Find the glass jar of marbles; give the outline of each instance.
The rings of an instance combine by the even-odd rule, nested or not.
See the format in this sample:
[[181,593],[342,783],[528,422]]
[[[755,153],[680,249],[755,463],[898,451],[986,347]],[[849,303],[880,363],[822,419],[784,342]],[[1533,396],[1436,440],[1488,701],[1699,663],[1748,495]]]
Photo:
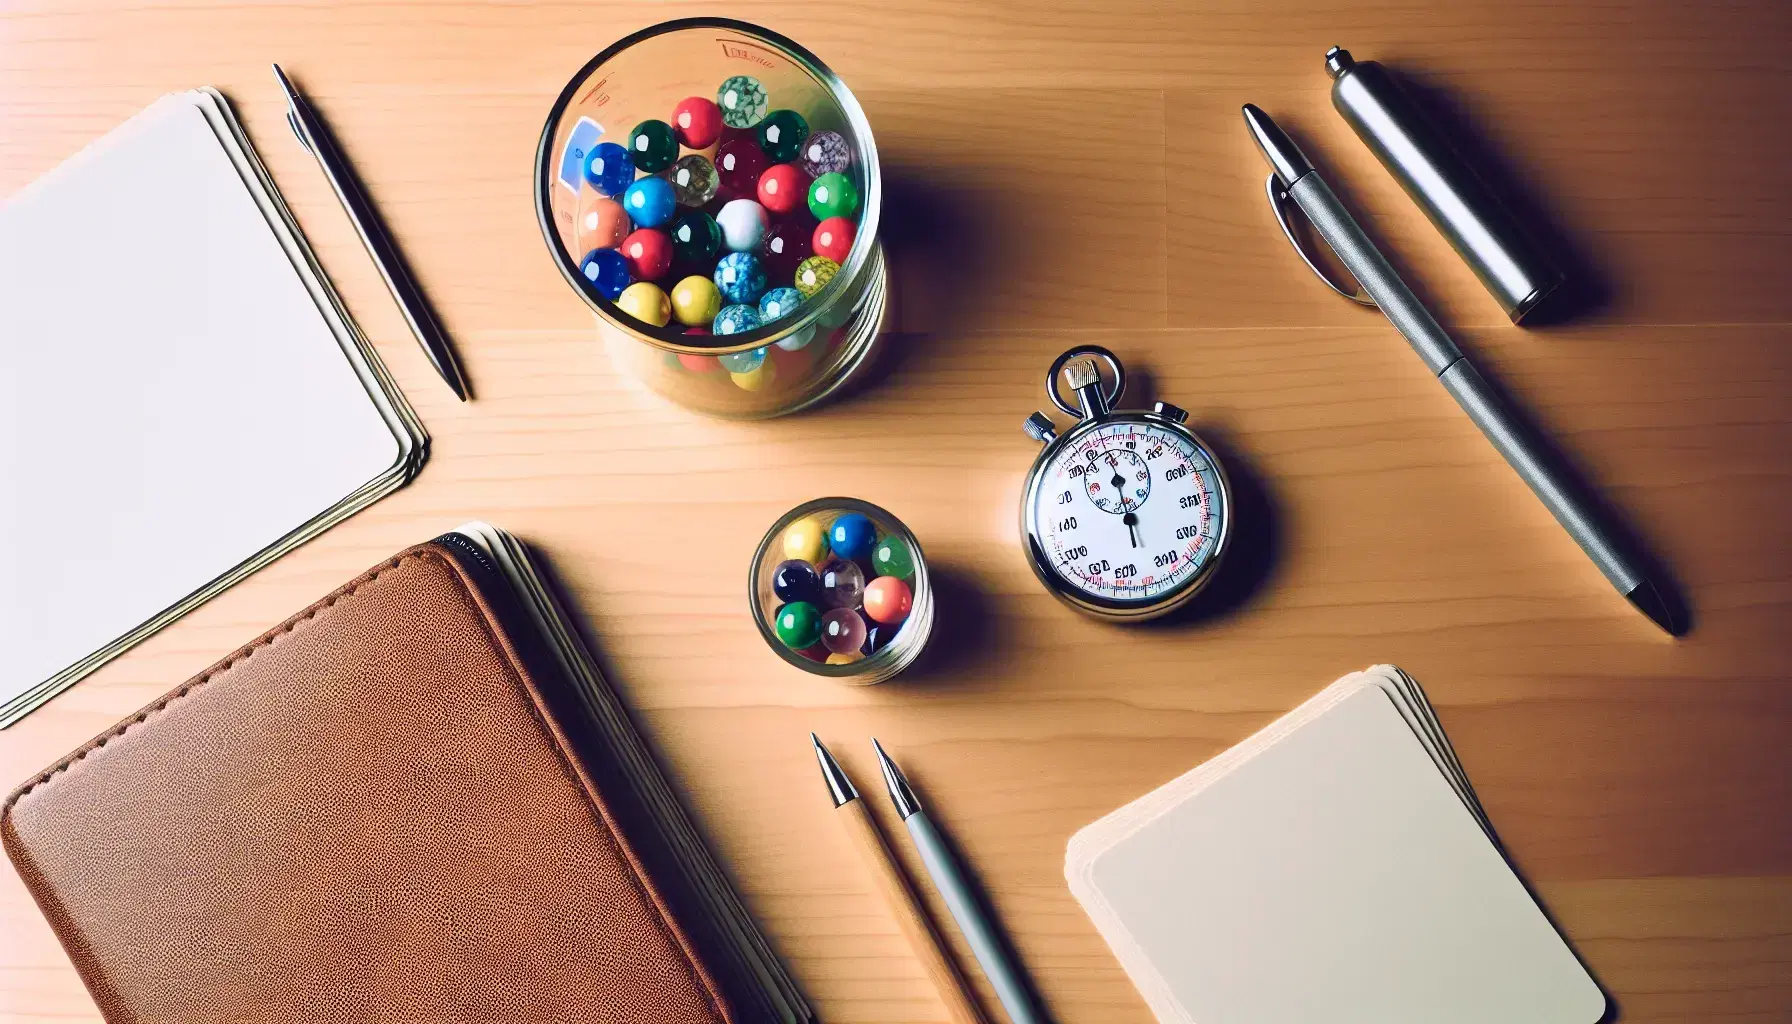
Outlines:
[[917,540],[904,524],[882,508],[856,499],[835,497],[814,500],[794,508],[776,521],[755,550],[749,570],[748,600],[757,628],[769,646],[786,662],[808,672],[850,684],[867,685],[884,682],[910,666],[926,646],[934,624],[934,602],[925,558]]
[[866,117],[848,88],[807,49],[766,29],[729,19],[697,18],[661,23],[622,39],[592,59],[564,88],[549,115],[537,149],[535,198],[540,226],[560,272],[596,313],[599,335],[613,358],[633,377],[665,397],[701,412],[735,418],[763,418],[801,410],[844,388],[873,356],[887,305],[887,275],[876,233],[882,199],[877,153]]

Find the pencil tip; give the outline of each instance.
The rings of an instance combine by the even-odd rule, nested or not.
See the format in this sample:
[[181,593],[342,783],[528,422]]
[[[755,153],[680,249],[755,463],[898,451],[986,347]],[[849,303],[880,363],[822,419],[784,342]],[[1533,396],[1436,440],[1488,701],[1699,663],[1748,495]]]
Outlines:
[[834,806],[839,807],[850,801],[859,798],[856,789],[813,731],[810,731],[810,738]]

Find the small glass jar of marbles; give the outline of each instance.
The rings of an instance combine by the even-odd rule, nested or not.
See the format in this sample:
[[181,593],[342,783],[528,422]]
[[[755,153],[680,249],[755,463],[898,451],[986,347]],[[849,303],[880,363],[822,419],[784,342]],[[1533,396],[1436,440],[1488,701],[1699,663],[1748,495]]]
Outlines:
[[873,357],[887,306],[887,272],[876,232],[882,202],[878,160],[868,121],[851,91],[806,48],[767,30],[730,19],[694,18],[658,24],[622,39],[595,57],[568,83],[550,112],[537,152],[536,205],[541,228],[562,274],[597,314],[599,334],[614,359],[649,389],[695,410],[732,418],[763,418],[801,410],[846,387]]
[[749,570],[748,597],[751,612],[765,641],[783,660],[805,671],[855,685],[882,683],[908,668],[925,648],[934,627],[934,606],[927,566],[919,543],[904,524],[882,508],[855,499],[834,497],[814,500],[794,508],[774,523],[755,551]]

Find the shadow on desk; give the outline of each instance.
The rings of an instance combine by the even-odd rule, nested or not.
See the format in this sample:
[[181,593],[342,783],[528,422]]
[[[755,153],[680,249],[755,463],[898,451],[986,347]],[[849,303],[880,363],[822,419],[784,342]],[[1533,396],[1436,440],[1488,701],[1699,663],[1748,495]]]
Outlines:
[[1269,481],[1221,426],[1200,423],[1192,428],[1205,441],[1226,471],[1231,494],[1232,533],[1228,549],[1209,584],[1186,605],[1165,617],[1142,624],[1150,629],[1178,629],[1201,626],[1242,613],[1263,594],[1278,571],[1284,555],[1286,526]]
[[1565,223],[1538,185],[1539,176],[1513,157],[1515,147],[1500,143],[1489,118],[1477,115],[1471,99],[1415,65],[1383,64],[1389,75],[1478,177],[1547,258],[1563,273],[1563,284],[1524,318],[1525,327],[1542,327],[1591,318],[1609,310],[1616,300],[1616,287],[1599,263]]

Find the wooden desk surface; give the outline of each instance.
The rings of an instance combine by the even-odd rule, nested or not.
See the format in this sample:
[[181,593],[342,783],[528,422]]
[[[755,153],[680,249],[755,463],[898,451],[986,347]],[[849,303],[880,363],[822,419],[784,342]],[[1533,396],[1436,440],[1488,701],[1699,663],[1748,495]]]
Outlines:
[[[872,732],[898,753],[980,873],[1054,1013],[1063,1021],[1144,1022],[1147,1011],[1061,882],[1062,846],[1076,828],[1232,744],[1345,671],[1391,660],[1425,683],[1509,851],[1629,1021],[1792,1021],[1792,515],[1792,228],[1787,188],[1792,8],[1781,4],[1352,2],[748,3],[726,9],[804,40],[853,84],[875,125],[893,196],[886,222],[899,291],[895,367],[875,389],[814,414],[754,425],[704,420],[634,390],[593,343],[592,317],[550,266],[531,211],[529,168],[542,117],[567,76],[612,39],[651,21],[719,8],[600,0],[554,4],[13,0],[0,7],[0,194],[9,194],[166,91],[209,83],[229,93],[330,271],[435,436],[434,457],[415,484],[251,579],[0,735],[0,782],[9,786],[376,560],[474,516],[510,527],[548,555],[746,895],[828,1021],[885,1022],[944,1019],[826,806],[805,734],[816,729],[866,782]],[[1261,500],[1257,545],[1234,566],[1224,607],[1172,627],[1121,629],[1078,619],[1035,585],[1016,546],[1015,501],[1036,447],[1019,433],[1051,356],[1085,340],[1106,343],[1227,446]],[[1672,642],[1617,598],[1378,317],[1326,294],[1286,248],[1262,202],[1263,169],[1236,111],[1256,101],[1296,131],[1478,359],[1550,427],[1680,578],[1697,617],[1691,637]],[[793,673],[765,650],[742,610],[741,563],[782,509],[823,492],[860,495],[904,516],[943,571],[943,637],[924,668],[881,689],[844,689]],[[1540,210],[1589,297],[1567,326],[1514,329],[1329,106],[1320,55],[1333,42],[1404,69],[1494,157],[1521,203]],[[462,407],[429,371],[314,165],[286,133],[270,60],[294,71],[343,139],[443,315],[481,398]],[[0,871],[0,1016],[10,1021],[90,1020],[94,1008],[13,873]],[[94,251],[127,259],[143,239],[107,238]]]

